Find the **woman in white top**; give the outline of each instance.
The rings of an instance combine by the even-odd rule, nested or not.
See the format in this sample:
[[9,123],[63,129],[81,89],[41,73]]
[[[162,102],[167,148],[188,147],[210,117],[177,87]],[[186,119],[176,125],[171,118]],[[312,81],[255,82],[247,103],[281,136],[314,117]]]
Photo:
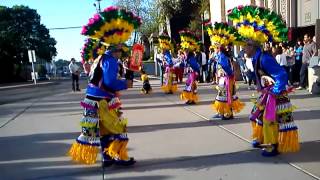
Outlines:
[[255,76],[254,69],[252,61],[252,58],[248,58],[246,54],[244,54],[245,60],[245,71],[246,75],[248,78],[248,82],[249,86],[248,88],[249,90],[254,89],[256,89],[250,85],[252,85],[252,81],[255,86],[256,84],[256,80]]
[[282,47],[278,47],[277,50],[277,54],[275,58],[276,58],[276,60],[280,66],[287,66],[287,63],[286,54],[283,50]]

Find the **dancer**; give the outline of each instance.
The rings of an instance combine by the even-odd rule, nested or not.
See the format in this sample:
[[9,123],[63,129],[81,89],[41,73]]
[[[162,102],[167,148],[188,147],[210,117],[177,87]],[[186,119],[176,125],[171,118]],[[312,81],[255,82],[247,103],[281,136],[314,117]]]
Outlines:
[[218,23],[216,22],[213,27],[210,22],[206,24],[207,30],[212,44],[215,48],[215,52],[217,55],[217,75],[218,80],[216,88],[219,91],[211,107],[218,113],[212,118],[216,119],[229,120],[234,118],[234,113],[238,113],[244,108],[244,103],[241,102],[236,94],[236,89],[234,73],[230,55],[226,50],[226,46],[231,45],[231,43],[236,43],[242,41],[240,36],[233,27],[229,26],[225,23]]
[[143,81],[143,85],[141,91],[141,92],[145,94],[149,94],[152,90],[152,88],[150,84],[148,76],[144,70],[142,68],[141,70],[141,80]]
[[162,52],[162,56],[161,59],[164,64],[165,68],[165,72],[164,77],[165,80],[161,88],[166,94],[172,94],[176,92],[177,90],[177,86],[176,75],[174,70],[172,57],[170,52],[171,46],[172,48],[171,41],[171,40],[167,33],[164,32],[164,33],[159,36],[159,40],[160,48]]
[[196,104],[199,100],[199,98],[197,92],[197,78],[199,74],[200,68],[195,58],[195,54],[194,53],[199,47],[195,36],[192,32],[187,30],[184,30],[179,32],[181,40],[181,47],[185,54],[186,60],[185,60],[187,68],[188,76],[187,80],[186,81],[186,85],[183,91],[180,96],[181,101],[182,100],[186,102],[185,103],[190,105],[192,104]]
[[284,68],[279,65],[273,56],[268,53],[262,51],[262,44],[266,42],[280,42],[287,41],[287,34],[288,30],[280,16],[274,12],[260,7],[250,6],[239,6],[230,10],[228,16],[230,20],[232,20],[240,35],[244,38],[246,43],[244,48],[245,52],[248,56],[253,58],[253,65],[255,69],[255,74],[257,78],[257,87],[261,95],[257,100],[251,113],[250,120],[252,121],[253,135],[252,145],[255,147],[263,147],[262,152],[262,156],[274,156],[279,153],[294,152],[299,151],[298,129],[293,120],[292,112],[294,108],[289,99],[288,94],[292,89],[287,89],[288,76]]
[[90,37],[99,39],[108,44],[107,51],[96,59],[93,63],[89,77],[89,83],[87,87],[86,96],[80,105],[84,108],[83,117],[80,122],[82,132],[69,151],[72,160],[86,164],[92,164],[96,162],[96,158],[99,151],[99,146],[101,146],[101,150],[103,157],[102,161],[104,167],[114,164],[123,165],[131,165],[135,163],[134,159],[128,156],[127,149],[128,140],[127,133],[127,119],[122,117],[121,104],[119,97],[119,91],[127,88],[126,80],[118,79],[118,65],[117,60],[121,57],[124,46],[121,43],[125,42],[130,36],[132,31],[140,26],[141,22],[140,18],[125,10],[114,7],[109,7],[93,17],[87,25],[83,27],[82,34]]

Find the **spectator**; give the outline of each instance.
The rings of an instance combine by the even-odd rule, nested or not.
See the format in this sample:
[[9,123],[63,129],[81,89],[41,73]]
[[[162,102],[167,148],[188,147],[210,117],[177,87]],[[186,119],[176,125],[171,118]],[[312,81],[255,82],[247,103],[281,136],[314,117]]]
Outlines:
[[199,77],[203,80],[201,81],[204,82],[206,81],[207,73],[207,58],[205,53],[202,47],[201,49],[201,77]]
[[237,59],[237,61],[240,67],[240,70],[243,81],[244,79],[244,84],[247,84],[248,83],[248,79],[246,66],[245,63],[246,63],[244,54],[244,50],[242,49],[239,53]]
[[157,53],[156,58],[157,63],[159,68],[160,82],[161,87],[163,85],[163,81],[164,77],[163,78],[164,74],[164,69],[165,71],[164,66],[164,62],[162,61],[163,57],[162,59],[162,55],[161,53]]
[[75,59],[73,58],[71,58],[71,61],[69,65],[69,69],[72,76],[72,90],[75,91],[80,91],[79,84],[79,79],[80,67],[75,63]]
[[128,58],[124,61],[123,65],[125,72],[125,78],[127,81],[127,88],[132,88],[133,86],[134,73],[130,68],[130,62]]
[[284,51],[285,49],[280,46],[277,47],[277,51],[276,55],[277,54],[275,58],[278,64],[284,68],[286,68],[287,64],[287,62],[286,55]]
[[249,90],[254,89],[256,88],[252,86],[252,82],[255,86],[256,84],[256,80],[255,76],[254,69],[252,61],[252,58],[248,58],[246,54],[244,55],[245,61],[245,69],[246,75],[248,79],[248,83],[249,87],[248,88]]
[[294,82],[298,82],[299,85],[300,77],[300,72],[302,64],[302,57],[303,49],[303,45],[300,39],[299,41],[298,39],[297,44],[295,47],[295,63],[293,75]]
[[270,43],[265,43],[264,46],[264,51],[270,53],[271,55],[272,51],[271,48]]
[[214,56],[215,54],[213,49],[211,47],[210,50],[208,64],[208,73],[207,80],[208,82],[212,82],[212,84],[215,84],[216,83],[215,79],[216,67],[215,69],[216,65],[216,60]]
[[124,70],[123,63],[121,59],[118,59],[118,63],[119,71],[118,73],[121,78],[122,78],[124,74]]
[[180,83],[182,83],[183,79],[184,70],[185,64],[184,59],[185,61],[185,57],[183,51],[179,50],[178,53],[177,62],[175,67],[176,71],[176,79],[177,77],[176,81]]
[[300,72],[300,80],[299,87],[297,88],[298,90],[305,89],[307,86],[307,72],[310,61],[311,58],[317,54],[316,45],[316,43],[315,42],[311,40],[310,36],[307,34],[305,34],[304,37],[304,45],[305,43],[303,50],[302,60],[302,64]]
[[275,58],[277,54],[277,47],[273,46],[272,45],[271,51],[271,55]]
[[293,47],[289,47],[286,52],[287,62],[287,71],[289,79],[290,86],[291,84],[292,86],[294,82],[293,77],[293,73],[295,62],[294,50]]
[[197,80],[199,83],[203,83],[202,74],[202,55],[201,51],[197,51],[199,52],[195,52],[195,56],[197,63],[200,68],[199,67],[197,74],[198,72]]

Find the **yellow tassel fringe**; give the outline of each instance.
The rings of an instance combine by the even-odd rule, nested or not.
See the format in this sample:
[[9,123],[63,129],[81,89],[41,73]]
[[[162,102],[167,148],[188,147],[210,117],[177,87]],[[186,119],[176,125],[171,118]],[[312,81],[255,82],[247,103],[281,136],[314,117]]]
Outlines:
[[93,164],[96,162],[98,151],[99,153],[99,147],[95,146],[85,145],[75,142],[70,149],[68,153],[68,157],[69,155],[72,159],[74,161],[84,164],[91,165],[89,164]]
[[299,139],[298,136],[298,131],[296,130],[290,130],[292,131],[283,132],[279,132],[279,140],[278,151],[282,153],[295,152],[299,151],[300,149]]
[[212,105],[213,110],[217,111],[218,114],[223,114],[221,115],[228,114],[232,114],[231,110],[231,108],[234,113],[239,113],[244,107],[244,103],[243,103],[238,99],[234,101],[233,101],[231,105],[231,106],[224,102],[216,101],[214,101],[214,103]]
[[252,139],[257,141],[261,143],[262,145],[263,141],[263,128],[262,126],[255,122],[251,122],[252,128]]
[[177,84],[173,84],[175,85],[164,85],[160,88],[166,93],[167,93],[171,92],[173,93],[177,92],[178,88]]
[[112,142],[109,147],[104,149],[104,153],[106,153],[111,157],[114,159],[127,160],[129,160],[128,152],[127,151],[127,147],[128,141],[120,140],[116,140]]
[[197,103],[199,100],[199,98],[197,94],[195,94],[192,92],[183,91],[180,95],[180,99],[184,101],[192,101]]

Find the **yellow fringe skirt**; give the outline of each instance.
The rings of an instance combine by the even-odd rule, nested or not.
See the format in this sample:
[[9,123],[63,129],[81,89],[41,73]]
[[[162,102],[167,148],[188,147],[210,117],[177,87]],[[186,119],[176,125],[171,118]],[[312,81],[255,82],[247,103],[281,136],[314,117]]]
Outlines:
[[239,99],[235,99],[237,100],[232,101],[231,106],[226,103],[228,102],[224,102],[216,100],[214,102],[212,105],[213,110],[215,110],[218,114],[223,115],[232,115],[234,111],[234,113],[239,113],[244,107],[244,103],[242,103]]
[[165,85],[161,86],[161,89],[166,93],[173,93],[177,92],[178,88],[177,84],[171,85],[170,83],[169,85]]
[[114,140],[110,145],[110,146],[104,149],[104,153],[108,154],[112,159],[121,160],[129,160],[128,152],[127,148],[128,140]]
[[197,93],[190,92],[186,91],[183,91],[180,95],[180,99],[184,101],[191,101],[197,103],[199,101],[199,97]]
[[68,154],[71,158],[73,161],[85,164],[94,164],[96,161],[98,152],[99,152],[100,147],[98,146],[94,146],[82,144],[75,142],[71,147],[68,153]]

